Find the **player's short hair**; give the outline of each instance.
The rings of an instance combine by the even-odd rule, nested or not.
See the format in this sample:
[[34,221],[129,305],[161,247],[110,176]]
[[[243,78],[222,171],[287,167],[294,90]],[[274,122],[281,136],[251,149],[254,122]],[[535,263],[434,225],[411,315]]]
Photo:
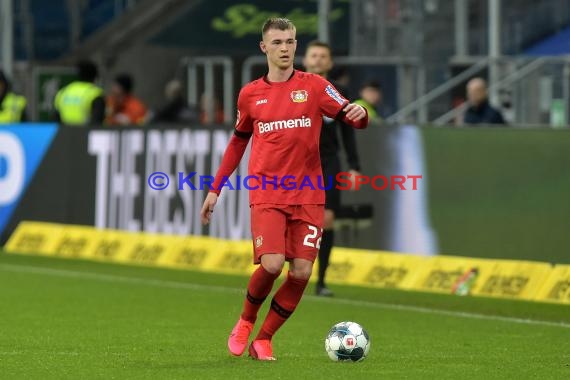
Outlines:
[[276,17],[272,18],[268,18],[264,23],[262,27],[262,38],[268,30],[272,29],[276,29],[284,31],[287,30],[291,30],[295,31],[296,29],[294,25],[290,20],[286,18],[281,18]]
[[318,40],[313,40],[308,43],[306,50],[308,50],[312,47],[320,47],[328,49],[329,52],[332,56],[332,51],[331,47],[328,43]]

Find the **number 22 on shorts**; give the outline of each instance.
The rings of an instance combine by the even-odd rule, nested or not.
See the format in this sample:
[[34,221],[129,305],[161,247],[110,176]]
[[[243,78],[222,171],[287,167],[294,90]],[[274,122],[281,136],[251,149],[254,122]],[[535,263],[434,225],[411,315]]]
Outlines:
[[[321,236],[313,243],[314,240],[318,234],[318,228],[314,226],[310,225],[306,225],[311,232],[306,235],[304,239],[303,244],[304,246],[308,246],[313,248],[320,249],[321,240]],[[321,230],[321,235],[322,233],[322,228]]]

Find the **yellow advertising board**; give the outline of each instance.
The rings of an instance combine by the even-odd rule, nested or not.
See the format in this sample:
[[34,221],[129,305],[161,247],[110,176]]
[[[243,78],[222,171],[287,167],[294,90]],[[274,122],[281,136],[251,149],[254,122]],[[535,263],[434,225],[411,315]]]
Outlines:
[[492,260],[489,270],[482,271],[472,292],[473,295],[496,297],[519,298],[528,300],[533,299],[543,285],[546,278],[550,273],[552,269],[551,264],[538,262],[503,260]]
[[560,303],[566,304],[570,304],[570,265],[556,265],[545,280],[544,284],[536,295],[535,300]]
[[[380,251],[343,248],[334,248],[326,278],[330,283],[382,288],[407,289],[448,294],[455,293],[468,278],[468,285],[461,288],[463,294],[491,297],[502,297],[544,301],[570,304],[570,265],[558,265],[554,267],[547,263],[523,261],[482,259],[448,256],[425,257]],[[243,275],[250,275],[256,268],[253,264],[252,241],[233,241],[197,236],[190,237],[97,229],[93,227],[66,225],[38,222],[21,222],[4,247],[5,252],[17,254],[48,255],[64,258],[78,258],[99,261]],[[313,282],[318,269],[318,261],[314,267]]]
[[32,254],[53,255],[62,233],[64,226],[50,223],[24,221],[20,223],[9,239],[4,248],[8,252],[26,254]]
[[425,261],[425,258],[411,255],[389,253],[389,252],[342,248],[334,248],[331,258],[331,263],[327,273],[327,278],[330,283],[340,283],[374,287],[389,288],[407,289],[411,287],[418,271],[418,267]]
[[104,261],[122,263],[127,262],[129,252],[134,243],[134,239],[137,234],[136,233],[111,230],[98,230],[98,236],[97,243],[94,245],[86,258],[99,261]]
[[[364,255],[361,250],[345,248],[334,248],[332,252],[327,273],[327,282],[339,284],[357,284],[359,280],[360,272],[362,268],[362,256]],[[318,271],[318,260],[314,265],[312,278],[316,280]]]
[[57,256],[69,258],[86,258],[90,257],[97,246],[101,235],[102,234],[92,227],[84,226],[63,226],[58,237],[52,247],[50,253]]
[[214,251],[210,247],[210,253],[202,265],[202,269],[207,271],[224,273],[239,274],[250,274],[256,269],[253,265],[252,245],[251,241],[228,241],[219,239]]
[[[492,263],[488,260],[463,257],[445,256],[436,256],[425,261],[422,265],[418,266],[418,272],[413,283],[410,288],[415,290],[450,294],[462,276],[472,270],[477,270],[479,274],[491,270]],[[475,278],[474,288],[480,283],[480,278]]]
[[218,250],[219,240],[207,237],[184,237],[171,240],[172,248],[158,259],[157,265],[166,267],[186,269],[197,270],[203,269],[206,262]]
[[124,245],[125,249],[120,252],[117,258],[118,261],[123,261],[129,263],[148,266],[157,266],[160,261],[168,255],[169,250],[172,250],[177,243],[182,241],[184,237],[170,236],[172,235],[145,234],[139,233],[133,235],[130,242]]

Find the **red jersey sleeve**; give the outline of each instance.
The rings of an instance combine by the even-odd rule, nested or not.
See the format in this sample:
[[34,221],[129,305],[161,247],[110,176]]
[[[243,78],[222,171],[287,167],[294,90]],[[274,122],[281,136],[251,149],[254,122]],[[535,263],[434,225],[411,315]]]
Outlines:
[[248,97],[245,89],[242,89],[238,97],[237,108],[238,108],[237,112],[236,123],[235,127],[236,135],[241,135],[248,138],[252,136],[253,130],[253,122],[249,113],[248,106]]
[[226,179],[233,173],[239,164],[247,147],[249,140],[253,133],[253,125],[247,109],[247,97],[242,89],[238,97],[238,107],[236,125],[234,130],[234,134],[231,138],[225,152],[221,163],[211,187],[210,191],[219,195],[221,191],[221,186]]
[[366,128],[368,121],[368,115],[364,118],[358,121],[352,121],[346,118],[343,110],[350,102],[340,94],[332,84],[323,78],[316,76],[318,85],[317,90],[320,95],[320,108],[323,114],[327,116],[341,121],[355,128],[361,129]]
[[332,118],[336,118],[345,106],[349,104],[349,101],[340,94],[332,84],[323,78],[315,75],[316,80],[317,84],[317,92],[319,95],[319,102],[320,108],[323,114],[327,116]]

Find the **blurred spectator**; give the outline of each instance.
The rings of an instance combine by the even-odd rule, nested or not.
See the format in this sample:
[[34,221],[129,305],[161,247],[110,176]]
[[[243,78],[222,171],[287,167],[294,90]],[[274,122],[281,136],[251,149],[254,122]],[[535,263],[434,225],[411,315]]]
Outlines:
[[487,83],[481,78],[472,78],[467,85],[467,98],[470,106],[466,109],[463,120],[464,124],[505,124],[502,114],[496,109],[492,107],[489,103],[487,91]]
[[[323,128],[321,128],[319,147],[323,178],[336,178],[341,171],[340,152],[341,141],[346,155],[348,166],[348,173],[354,178],[360,177],[360,166],[355,133],[353,127],[343,122],[323,116]],[[315,293],[319,296],[333,296],[333,292],[326,285],[326,272],[329,265],[335,238],[334,222],[341,209],[341,193],[337,186],[333,186],[325,191],[325,206],[323,228],[320,248],[318,254],[318,276]],[[303,62],[307,72],[319,75],[325,78],[331,78],[330,73],[334,67],[330,45],[324,42],[316,40],[310,42],[307,47]],[[345,98],[349,98],[344,87],[348,82],[348,74],[340,69],[334,73],[336,79],[342,79],[340,83],[331,79],[331,83]],[[339,185],[334,179],[333,184]]]
[[147,108],[141,101],[132,94],[134,85],[132,77],[127,74],[120,74],[115,79],[111,88],[111,93],[107,99],[107,113],[106,124],[113,125],[139,125],[145,123],[147,118]]
[[153,120],[158,122],[181,123],[197,123],[199,118],[196,110],[189,107],[182,93],[182,83],[178,80],[173,80],[168,82],[165,88],[165,95],[167,102],[162,108],[158,110]]
[[0,70],[0,124],[24,122],[27,121],[26,108],[27,101],[24,96],[17,95],[11,91],[9,82],[3,71]]
[[[334,82],[338,86],[347,89],[350,83],[350,76],[346,66],[333,66],[329,74],[330,80]],[[351,98],[348,91],[342,94],[347,98]]]
[[[203,124],[210,124],[214,123],[216,124],[220,124],[224,123],[224,115],[222,107],[218,99],[217,98],[209,99],[204,93],[200,100],[200,122]],[[213,120],[209,117],[208,112],[209,107],[212,101],[214,106],[214,115]]]
[[367,82],[361,87],[360,92],[360,98],[354,102],[364,107],[367,111],[370,120],[382,121],[382,119],[378,112],[378,108],[382,101],[382,94],[380,84],[376,82]]
[[74,126],[84,126],[90,124],[101,124],[105,116],[105,104],[103,90],[94,84],[98,76],[98,70],[96,65],[90,61],[81,61],[77,63],[78,79],[72,82],[58,91],[54,100],[55,114],[55,119],[64,124]]

